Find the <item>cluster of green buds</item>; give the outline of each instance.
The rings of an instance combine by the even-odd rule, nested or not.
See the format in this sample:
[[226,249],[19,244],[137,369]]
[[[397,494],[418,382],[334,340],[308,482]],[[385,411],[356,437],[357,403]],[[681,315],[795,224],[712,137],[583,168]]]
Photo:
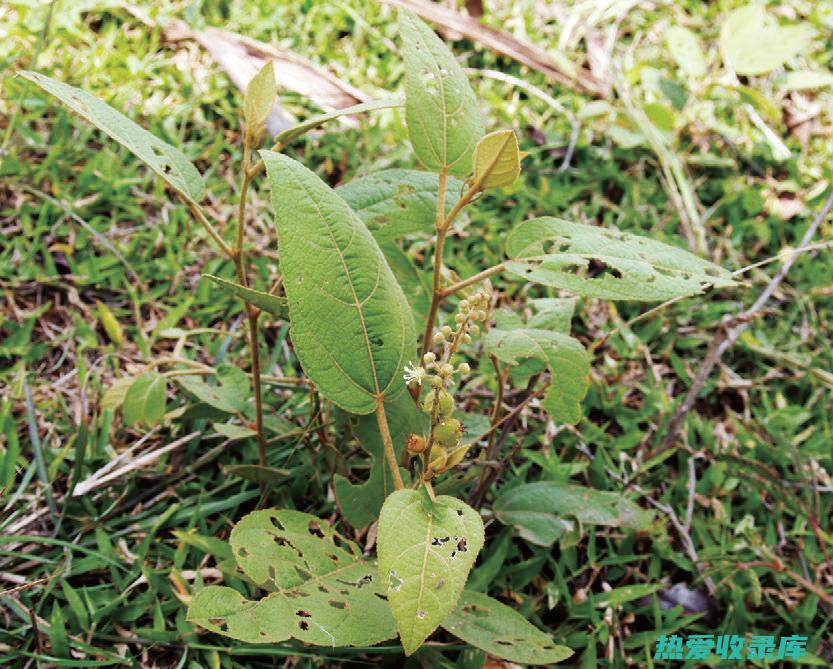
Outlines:
[[459,464],[468,449],[468,445],[462,446],[463,427],[459,419],[453,417],[454,399],[448,388],[453,382],[455,375],[465,376],[471,372],[469,364],[463,361],[456,366],[451,363],[452,356],[456,354],[462,345],[469,344],[480,331],[479,322],[486,321],[489,297],[485,292],[480,292],[472,297],[461,301],[455,317],[455,327],[445,325],[438,329],[433,338],[434,344],[443,348],[440,356],[431,351],[426,352],[420,366],[406,368],[405,381],[428,386],[429,392],[422,403],[422,410],[429,418],[429,433],[427,439],[417,435],[410,435],[407,446],[408,452],[424,459],[423,479],[427,481]]

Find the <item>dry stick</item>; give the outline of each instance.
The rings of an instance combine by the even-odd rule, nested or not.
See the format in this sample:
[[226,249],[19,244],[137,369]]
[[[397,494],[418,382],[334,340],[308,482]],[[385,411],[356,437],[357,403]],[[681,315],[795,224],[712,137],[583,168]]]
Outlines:
[[[782,266],[750,308],[739,314],[738,319],[743,322],[733,328],[720,330],[716,336],[707,355],[701,364],[697,375],[682,403],[673,417],[657,452],[655,455],[669,449],[687,413],[691,410],[698,395],[709,375],[724,353],[729,349],[748,326],[750,321],[756,317],[772,296],[788,273],[798,256],[797,254],[790,254],[785,260]],[[802,238],[799,248],[806,247],[833,208],[833,190],[826,200]]]
[[396,458],[394,447],[387,420],[384,404],[384,397],[380,394],[376,396],[376,417],[382,439],[385,456],[392,474],[395,490],[400,490],[404,488],[404,483],[401,476]]

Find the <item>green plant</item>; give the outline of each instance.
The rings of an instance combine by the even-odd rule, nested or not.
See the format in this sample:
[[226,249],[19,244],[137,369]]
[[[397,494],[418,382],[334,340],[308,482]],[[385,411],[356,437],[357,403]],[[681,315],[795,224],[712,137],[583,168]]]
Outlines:
[[[439,626],[472,644],[508,660],[541,664],[559,661],[571,653],[499,602],[463,588],[485,538],[480,514],[466,502],[435,488],[481,439],[483,457],[493,449],[495,430],[507,420],[501,396],[509,378],[528,380],[528,402],[538,397],[554,421],[576,423],[588,385],[589,359],[581,343],[568,335],[573,301],[546,297],[530,319],[494,309],[497,295],[474,287],[500,275],[584,296],[616,300],[667,300],[734,285],[730,273],[683,250],[638,236],[547,217],[528,220],[513,228],[506,241],[506,260],[469,277],[460,279],[444,265],[444,247],[464,211],[488,189],[510,186],[519,175],[522,156],[513,130],[486,133],[475,95],[461,69],[438,37],[411,13],[400,14],[406,73],[405,113],[414,154],[432,174],[398,169],[361,178],[337,191],[281,150],[309,129],[340,114],[353,114],[397,103],[383,100],[315,118],[277,136],[272,149],[253,156],[264,140],[263,125],[277,94],[270,64],[257,75],[247,90],[241,188],[232,244],[201,206],[204,188],[201,175],[184,155],[87,93],[35,73],[23,73],[140,157],[174,190],[236,269],[237,283],[211,276],[207,278],[243,300],[249,327],[252,377],[233,367],[221,368],[215,386],[202,380],[205,371],[195,363],[194,373],[166,372],[188,392],[243,425],[223,422],[225,433],[258,439],[261,469],[266,466],[268,420],[262,396],[257,323],[264,312],[289,321],[292,345],[305,375],[322,397],[346,414],[363,446],[374,459],[369,480],[360,487],[336,476],[334,486],[345,519],[356,526],[378,521],[378,564],[321,519],[292,510],[256,510],[239,521],[230,537],[231,553],[220,568],[244,588],[269,592],[262,599],[249,599],[234,588],[212,585],[195,590],[188,618],[209,630],[251,642],[278,642],[291,638],[326,646],[368,646],[398,635],[409,655]],[[633,504],[587,489],[546,484],[523,485],[495,501],[496,519],[515,526],[535,543],[546,546],[577,531],[576,522],[644,528],[650,519]],[[263,168],[269,179],[276,222],[282,281],[270,291],[250,287],[245,253],[247,191]],[[127,423],[153,425],[165,417],[165,375],[158,371],[162,360],[110,390],[109,406],[121,405]],[[454,385],[474,368],[485,375],[473,341],[481,335],[483,356],[495,370],[498,392],[486,427],[471,440],[464,430],[466,415],[455,411]],[[429,287],[397,242],[404,234],[425,234],[426,199],[435,238]],[[483,463],[469,498],[480,502],[491,476]],[[457,309],[447,325],[444,306],[455,300]],[[254,394],[254,415],[245,399]],[[553,514],[535,513],[543,506]]]

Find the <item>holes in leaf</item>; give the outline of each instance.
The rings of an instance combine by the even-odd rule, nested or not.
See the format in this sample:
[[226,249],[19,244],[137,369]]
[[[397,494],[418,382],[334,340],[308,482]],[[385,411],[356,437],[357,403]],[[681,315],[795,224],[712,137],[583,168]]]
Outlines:
[[388,599],[386,595],[378,592],[377,592],[373,594],[375,595],[375,596],[384,601],[388,601],[386,600]]
[[326,556],[334,562],[338,562],[339,560],[338,556],[334,554],[331,553]]
[[299,628],[304,631],[307,631],[309,628],[309,624],[304,620],[300,620],[298,623]]
[[440,547],[444,544],[450,540],[450,537],[446,536],[444,537],[434,537],[431,542],[431,545],[434,546]]
[[611,266],[604,262],[594,258],[589,260],[588,271],[588,277],[593,278],[600,277],[605,274],[609,274],[616,279],[622,279],[622,273],[616,268]]
[[462,517],[464,514],[463,510],[459,509],[457,509],[456,512],[459,517]]
[[417,618],[421,620],[425,618],[426,616],[426,612],[423,610],[418,610],[416,616],[417,614]]
[[436,581],[435,586],[434,585],[435,590],[441,590],[445,583],[444,579],[440,579]]
[[79,97],[75,95],[70,95],[72,100],[79,108],[85,112],[89,113],[89,108],[87,104]]
[[212,618],[207,621],[211,624],[215,626],[222,630],[226,630],[227,624],[226,619],[221,617],[222,618]]
[[296,612],[296,616],[304,618],[308,618],[312,617],[312,614],[305,610],[299,610],[297,611]]
[[562,240],[551,240],[546,243],[543,251],[547,254],[554,254],[565,253],[571,249],[571,246],[569,242]]
[[489,614],[489,610],[478,606],[474,604],[467,604],[462,607],[463,612],[477,617],[487,617]]
[[347,608],[347,603],[342,601],[334,600],[329,600],[328,604],[332,607],[337,609],[341,609],[342,610]]
[[716,268],[710,267],[706,267],[704,271],[708,276],[716,277],[719,276],[719,272]]
[[391,569],[388,576],[388,588],[393,591],[399,591],[403,583],[403,581],[397,574],[395,570]]
[[245,546],[241,546],[238,552],[239,556],[242,558],[247,558],[250,554],[248,550]]
[[322,585],[318,585],[318,588],[319,592],[326,594],[329,594],[329,590],[326,587]]
[[506,646],[513,646],[514,644],[513,642],[504,640],[496,640],[495,643],[499,645]]
[[375,336],[370,338],[371,343],[375,346],[378,347],[382,347],[383,345],[383,341],[382,337],[378,336]]
[[271,523],[277,530],[281,531],[285,531],[285,528],[278,518],[274,516],[270,516],[270,521]]
[[451,558],[455,558],[458,553],[462,553],[467,552],[467,541],[465,537],[454,537],[457,541],[455,550],[453,550],[451,554]]
[[311,535],[316,536],[324,539],[325,535],[320,526],[316,521],[310,521],[308,527],[308,531]]

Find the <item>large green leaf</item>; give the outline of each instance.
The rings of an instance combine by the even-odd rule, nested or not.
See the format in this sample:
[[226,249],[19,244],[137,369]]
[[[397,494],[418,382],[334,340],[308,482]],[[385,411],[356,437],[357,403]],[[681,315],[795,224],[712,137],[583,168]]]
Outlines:
[[363,223],[341,198],[308,169],[289,157],[263,150],[262,155],[270,179],[285,289],[289,305],[292,341],[303,369],[324,395],[339,406],[352,413],[365,414],[375,410],[377,398],[397,396],[404,388],[402,375],[405,363],[415,357],[415,328],[410,308],[378,245]]
[[273,592],[259,601],[248,600],[230,587],[208,586],[195,594],[188,611],[189,620],[209,630],[247,642],[280,642],[291,637],[307,643],[326,646],[362,646],[375,644],[395,636],[396,630],[374,564],[364,558],[360,548],[334,531],[326,522],[308,514],[290,510],[271,510],[254,511],[244,517],[233,530],[230,539],[233,555],[239,567],[254,583]]
[[810,41],[813,31],[808,25],[779,25],[775,17],[767,13],[764,7],[758,4],[751,4],[734,10],[728,14],[721,27],[719,43],[724,62],[739,75],[758,75],[765,74],[780,66],[803,51]]
[[571,656],[574,652],[566,647],[555,644],[552,637],[531,624],[519,613],[510,607],[482,593],[464,590],[455,609],[442,624],[443,628],[468,643],[487,652],[493,656],[514,662],[539,665],[557,663]]
[[[352,431],[364,450],[369,454],[371,461],[370,472],[366,481],[360,484],[353,484],[344,476],[336,474],[334,478],[334,487],[339,506],[345,519],[355,527],[363,527],[376,520],[386,497],[393,489],[392,475],[384,458],[383,444],[375,416],[368,415],[359,417]],[[403,394],[385,403],[391,436],[398,461],[405,446],[408,435],[412,433],[422,434],[424,417],[408,393]]]
[[136,124],[123,114],[92,95],[81,89],[68,85],[36,72],[22,71],[21,75],[56,97],[73,110],[128,149],[145,163],[175,190],[194,203],[198,203],[204,196],[204,182],[196,168],[179,150],[163,141]]
[[160,422],[164,416],[166,403],[166,382],[164,377],[155,370],[149,370],[137,376],[126,392],[123,403],[123,415],[124,421],[129,427],[142,423],[150,428]]
[[604,492],[590,488],[554,481],[543,481],[517,486],[499,495],[493,505],[494,514],[502,523],[515,526],[524,539],[541,546],[550,546],[565,533],[574,529],[573,518],[580,523],[644,530],[650,525],[652,515],[618,493]]
[[204,274],[203,276],[216,284],[225,291],[241,299],[266,312],[274,315],[283,320],[288,319],[288,312],[287,299],[250,288],[229,280],[209,274]]
[[394,242],[380,242],[380,247],[390,268],[407,299],[416,320],[421,323],[426,319],[430,308],[431,296],[431,278],[429,274],[418,268],[407,254]]
[[582,296],[619,300],[655,301],[697,294],[709,285],[724,287],[736,285],[728,271],[682,249],[637,235],[546,217],[526,221],[512,229],[508,236],[506,245],[509,261],[505,263],[506,270],[530,281],[563,289]]
[[281,132],[274,139],[275,143],[285,146],[299,138],[312,129],[331,120],[344,116],[351,115],[388,108],[401,107],[404,102],[399,98],[384,98],[361,103],[348,107],[339,109],[313,117]]
[[446,168],[451,175],[466,176],[471,173],[473,150],[484,133],[484,122],[476,98],[462,69],[446,46],[433,31],[413,13],[404,9],[399,11],[399,27],[404,46],[403,52],[406,76],[406,118],[410,139],[418,159],[430,170],[439,171]]
[[483,524],[478,512],[454,497],[440,496],[432,504],[424,490],[403,489],[395,492],[386,499],[380,515],[377,540],[379,571],[387,592],[388,599],[405,653],[410,656],[453,610],[463,589],[469,572],[484,542]]
[[[400,237],[414,234],[433,235],[438,195],[438,175],[422,171],[403,169],[388,169],[357,178],[339,187],[336,191],[360,217],[380,243],[389,242]],[[447,215],[457,202],[463,187],[463,182],[450,176],[447,180],[447,190],[445,203]]]
[[493,329],[487,335],[485,341],[485,350],[507,364],[516,365],[530,359],[538,360],[546,364],[551,374],[551,383],[543,401],[543,405],[553,418],[573,425],[581,419],[580,401],[584,398],[588,388],[589,360],[587,354],[580,342],[564,334],[542,329],[527,328],[510,330]]

